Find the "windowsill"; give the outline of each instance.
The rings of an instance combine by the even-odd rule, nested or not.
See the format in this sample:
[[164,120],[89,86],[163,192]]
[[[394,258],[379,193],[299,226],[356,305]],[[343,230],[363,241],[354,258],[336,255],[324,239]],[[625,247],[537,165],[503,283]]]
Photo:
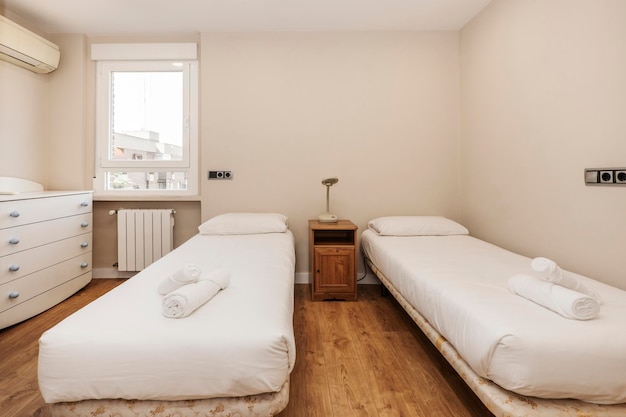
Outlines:
[[174,196],[160,195],[139,195],[135,194],[131,195],[120,195],[102,194],[98,194],[94,193],[93,197],[93,201],[201,201],[201,196],[197,195],[178,195]]

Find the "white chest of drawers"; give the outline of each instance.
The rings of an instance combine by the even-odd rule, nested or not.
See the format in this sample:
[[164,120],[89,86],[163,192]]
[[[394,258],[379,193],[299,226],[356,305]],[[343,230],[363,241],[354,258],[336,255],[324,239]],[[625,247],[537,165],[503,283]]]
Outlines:
[[0,196],[0,329],[7,327],[34,316],[46,310],[64,300],[86,285],[92,279],[92,196],[91,192],[47,192],[43,191]]

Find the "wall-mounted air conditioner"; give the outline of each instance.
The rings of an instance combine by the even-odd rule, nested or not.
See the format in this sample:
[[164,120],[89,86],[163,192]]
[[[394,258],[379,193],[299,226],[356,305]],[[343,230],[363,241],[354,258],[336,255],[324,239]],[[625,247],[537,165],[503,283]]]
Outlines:
[[51,42],[20,26],[3,16],[0,16],[0,59],[4,60],[37,73],[48,73],[57,69],[60,57],[59,47]]

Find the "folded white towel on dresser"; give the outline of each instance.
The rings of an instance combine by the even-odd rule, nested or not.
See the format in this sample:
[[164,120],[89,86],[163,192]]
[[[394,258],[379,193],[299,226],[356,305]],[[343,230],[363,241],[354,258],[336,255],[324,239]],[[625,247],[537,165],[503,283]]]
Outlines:
[[182,286],[165,296],[162,303],[162,311],[163,315],[169,318],[183,318],[188,316],[211,299],[221,290],[227,287],[230,281],[230,273],[222,269],[218,269],[204,276],[196,282]]
[[513,293],[525,298],[553,311],[569,319],[586,320],[595,318],[598,314],[600,309],[600,305],[593,297],[547,281],[545,281],[529,275],[517,274],[510,278],[508,282],[509,290]]
[[164,280],[158,287],[159,294],[164,295],[169,293],[185,285],[196,282],[200,279],[201,272],[200,268],[194,264],[189,263],[184,265],[184,267],[177,270]]
[[555,262],[547,258],[542,257],[538,257],[531,260],[531,268],[540,274],[539,276],[543,279],[550,282],[590,296],[596,300],[600,305],[602,302],[600,296],[585,286],[575,277],[567,272],[562,270]]

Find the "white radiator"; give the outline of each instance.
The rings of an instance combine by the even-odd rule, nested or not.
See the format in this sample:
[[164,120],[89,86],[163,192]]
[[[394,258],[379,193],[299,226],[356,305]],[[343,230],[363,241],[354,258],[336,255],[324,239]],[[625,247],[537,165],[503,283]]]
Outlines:
[[118,253],[118,271],[140,271],[172,250],[173,244],[174,210],[170,209],[121,209],[117,211]]

